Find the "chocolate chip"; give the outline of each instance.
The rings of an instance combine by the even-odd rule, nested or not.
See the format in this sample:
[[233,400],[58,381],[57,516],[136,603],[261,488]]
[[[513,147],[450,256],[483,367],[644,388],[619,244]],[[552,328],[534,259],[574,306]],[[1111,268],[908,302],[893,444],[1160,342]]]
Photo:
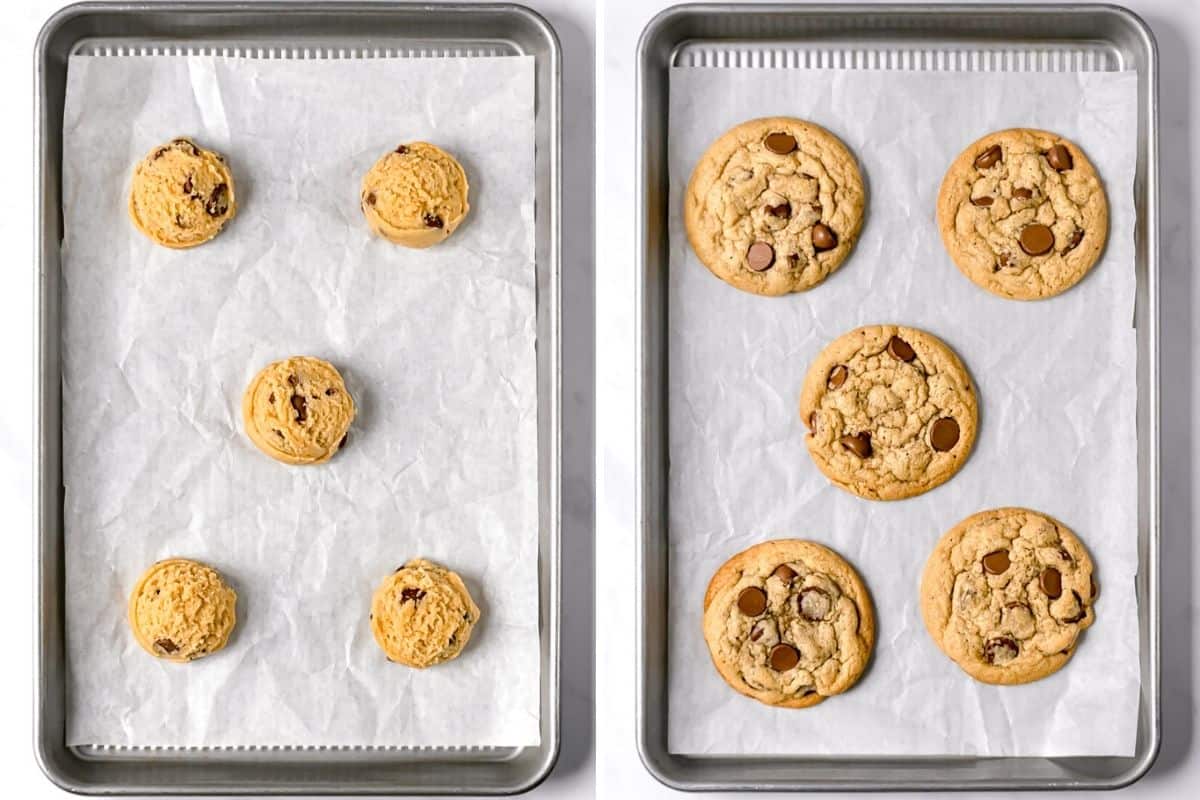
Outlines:
[[1045,155],[1051,167],[1060,172],[1073,168],[1073,159],[1069,150],[1063,144],[1056,144],[1047,151]]
[[748,616],[757,616],[765,611],[767,604],[767,594],[760,588],[751,586],[743,589],[739,594],[737,600],[737,605],[740,612]]
[[747,252],[747,266],[752,270],[758,272],[764,271],[771,267],[774,261],[775,255],[773,247],[767,243],[759,241],[752,244]]
[[750,640],[754,642],[758,641],[761,637],[763,633],[763,629],[760,623],[756,623],[753,627],[750,634]]
[[183,194],[191,196],[193,190],[193,186],[192,177],[188,176],[183,185],[182,190]]
[[1019,245],[1026,254],[1033,256],[1043,255],[1051,250],[1054,244],[1054,235],[1050,228],[1041,224],[1036,223],[1025,226],[1019,233]]
[[956,420],[951,417],[944,417],[935,421],[930,428],[930,444],[935,451],[946,452],[952,449],[958,441],[960,436],[960,429]]
[[395,152],[399,154],[406,154],[409,152],[409,148],[405,145],[400,145],[396,148]]
[[785,218],[790,216],[791,212],[791,207],[789,202],[784,202],[774,206],[770,205],[765,206],[765,211],[772,216],[779,218]]
[[1061,620],[1065,623],[1075,623],[1084,619],[1087,614],[1087,610],[1084,606],[1082,600],[1079,595],[1075,590],[1071,591],[1078,609],[1077,613],[1071,617]]
[[795,578],[797,573],[786,564],[781,564],[771,573],[776,577],[780,579],[785,583],[789,583]]
[[274,392],[271,392],[268,398],[268,402],[272,404],[275,403],[276,399]]
[[298,385],[298,380],[297,376],[293,375],[289,375],[286,380],[290,386],[294,387]]
[[1001,269],[1014,267],[1016,264],[1012,258],[1011,254],[1004,253],[999,256],[994,269]]
[[1014,198],[1023,199],[1029,199],[1032,197],[1033,193],[1031,189],[1022,187],[1018,187],[1013,189],[1012,193]]
[[1089,576],[1089,581],[1090,599],[1095,600],[1098,594],[1098,585],[1093,576]]
[[813,226],[811,234],[811,239],[814,249],[819,252],[829,250],[835,248],[838,242],[836,234],[828,226],[823,223],[818,222]]
[[976,157],[974,161],[974,166],[978,169],[985,169],[989,168],[1001,160],[1002,156],[1002,151],[1000,145],[996,144],[988,148]]
[[981,561],[984,570],[988,573],[996,575],[1002,574],[1007,571],[1010,565],[1010,558],[1007,550],[997,550],[984,555]]
[[1064,548],[1060,546],[1058,549],[1058,552],[1061,558],[1069,562],[1073,561],[1068,551]]
[[772,669],[779,672],[787,671],[795,667],[799,662],[799,653],[793,646],[781,643],[773,647],[769,655],[769,662]]
[[984,646],[984,657],[989,664],[1004,664],[1016,658],[1019,652],[1018,644],[1010,637],[997,637],[987,641]]
[[302,423],[306,421],[307,417],[307,400],[301,395],[297,394],[293,394],[290,401],[293,408],[296,412],[295,421]]
[[333,387],[329,387],[324,392],[326,396],[333,396],[337,394],[337,389]]
[[338,448],[339,450],[344,447],[348,439],[348,434],[344,434],[338,444]]
[[764,140],[764,146],[771,152],[780,155],[785,155],[795,150],[797,146],[797,141],[792,135],[782,132],[775,132],[767,135]]
[[160,147],[154,152],[153,156],[153,160],[156,160],[162,157],[168,149],[164,147]]
[[418,602],[426,595],[425,591],[418,588],[404,588],[401,593],[401,602],[409,601]]
[[185,229],[189,227],[184,222],[180,214],[175,214],[175,223],[177,227]]
[[213,217],[221,216],[227,213],[229,207],[228,192],[227,184],[221,183],[215,186],[205,206],[206,213]]
[[839,364],[833,367],[828,374],[827,381],[827,388],[831,390],[835,390],[839,388],[844,384],[848,377],[848,368],[844,365]]
[[1061,596],[1062,590],[1061,574],[1055,567],[1046,567],[1041,573],[1039,579],[1039,584],[1042,591],[1051,599],[1055,599]]
[[374,192],[370,192],[366,195],[365,202],[369,205],[373,206],[377,203],[377,198]]
[[915,357],[915,352],[909,343],[897,336],[892,336],[887,345],[887,352],[894,358],[903,362],[911,362]]
[[178,647],[170,638],[162,638],[155,641],[154,644],[157,649],[167,654],[172,654],[178,651]]
[[832,609],[832,600],[826,592],[818,588],[809,587],[801,591],[797,599],[798,612],[804,618],[811,621],[819,621],[824,619]]
[[806,422],[807,426],[810,430],[815,430],[818,418],[818,412],[814,410],[815,411],[811,412]]
[[992,205],[994,201],[993,197],[984,195],[986,196],[972,197],[970,199],[971,204],[980,207],[988,207]]
[[870,439],[870,434],[866,432],[862,432],[857,434],[842,436],[839,441],[844,448],[852,452],[860,458],[867,458],[872,454],[872,449]]
[[1081,229],[1076,229],[1072,234],[1066,246],[1063,251],[1064,254],[1076,248],[1082,240],[1084,236],[1084,231]]
[[195,145],[190,140],[183,138],[178,138],[171,142],[180,149],[186,149],[194,156],[199,156],[199,152]]
[[427,227],[440,229],[444,227],[444,222],[441,217],[435,214],[429,213],[424,216],[423,221]]

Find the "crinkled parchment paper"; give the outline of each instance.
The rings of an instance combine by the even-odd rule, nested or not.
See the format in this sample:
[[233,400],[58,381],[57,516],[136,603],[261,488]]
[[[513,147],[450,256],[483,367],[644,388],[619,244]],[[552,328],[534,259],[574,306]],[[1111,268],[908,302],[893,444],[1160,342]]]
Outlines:
[[[539,678],[534,226],[533,58],[301,60],[163,57],[72,57],[64,123],[63,344],[65,525],[69,688],[68,745],[530,745],[538,742]],[[340,368],[360,408],[345,449],[323,467],[288,467],[263,456],[242,434],[240,403],[244,387],[263,364],[295,353],[321,356]],[[226,155],[236,176],[238,214],[217,240],[179,252],[155,246],[134,229],[125,212],[131,168],[154,145],[183,134]],[[471,181],[471,217],[447,242],[427,250],[407,250],[370,236],[359,209],[359,179],[375,160],[402,141],[435,141],[460,158]],[[127,595],[146,566],[167,555],[201,559],[221,569],[238,593],[238,625],[226,650],[187,666],[160,662],[139,650],[125,622]],[[461,573],[484,615],[459,660],[420,672],[387,662],[373,640],[367,620],[372,590],[398,564],[420,555]]]
[[[672,72],[670,111],[670,614],[670,750],[695,754],[845,754],[1130,755],[1134,749],[1139,688],[1137,611],[1135,381],[1133,187],[1136,151],[1136,73],[963,73],[679,68]],[[779,114],[811,119],[831,129],[857,154],[868,185],[867,214],[862,238],[848,260],[822,286],[777,300],[739,292],[712,276],[690,251],[682,225],[682,197],[691,171],[706,147],[727,128],[746,119]],[[858,325],[884,322],[917,326],[938,335],[962,357],[978,387],[981,426],[974,452],[962,471],[943,486],[918,498],[890,503],[862,500],[830,485],[807,455],[796,403],[807,366],[827,342]],[[1084,636],[1071,663],[1052,677],[1022,687],[977,684],[942,654],[926,633],[919,611],[918,584],[925,561],[941,534],[972,512],[1002,505],[1026,505],[1060,518],[1080,535],[1097,563],[1101,588],[1096,623]],[[711,664],[701,631],[702,598],[709,577],[731,554],[767,538],[806,537],[831,545],[859,569],[874,597],[879,636],[869,670],[851,691],[805,711],[774,709],[741,696],[725,685]],[[1112,213],[1107,251],[1085,281],[1056,298],[1035,302],[1004,301],[963,277],[943,248],[935,220],[936,197],[945,170],[961,149],[988,131],[1017,126],[1046,128],[1074,139],[1093,160],[1106,186]]]

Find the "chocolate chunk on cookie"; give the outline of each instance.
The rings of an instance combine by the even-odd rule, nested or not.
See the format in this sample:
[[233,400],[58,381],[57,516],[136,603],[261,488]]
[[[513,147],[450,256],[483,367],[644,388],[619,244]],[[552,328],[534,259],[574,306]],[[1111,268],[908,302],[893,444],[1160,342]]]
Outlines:
[[812,706],[853,686],[866,668],[874,642],[874,615],[869,595],[857,572],[838,555],[822,545],[802,540],[778,540],[761,543],[730,558],[711,579],[704,599],[703,632],[715,667],[731,688],[768,705],[795,708]]
[[920,588],[922,616],[928,631],[941,650],[977,681],[995,684],[1020,684],[1040,679],[1060,669],[1071,658],[1082,632],[1094,622],[1092,561],[1080,540],[1064,524],[1040,512],[1019,508],[1000,508],[977,513],[959,523],[942,537],[925,566]]
[[949,479],[964,463],[972,448],[977,427],[977,400],[969,375],[958,357],[941,341],[925,331],[894,326],[868,326],[849,332],[828,345],[810,366],[800,398],[800,413],[810,429],[805,442],[815,463],[833,483],[863,498],[890,500],[922,494]]
[[1075,285],[1094,266],[1103,251],[1108,229],[1108,206],[1104,188],[1092,164],[1075,144],[1053,133],[1029,129],[1011,129],[988,134],[965,149],[950,166],[942,183],[937,206],[938,221],[944,245],[959,269],[976,284],[1002,297],[1025,300],[1053,297]]
[[811,122],[785,117],[750,120],[726,132],[709,147],[693,171],[685,199],[684,217],[690,244],[701,261],[718,277],[739,289],[763,295],[778,295],[807,290],[827,278],[848,257],[861,229],[865,196],[863,182],[853,155],[832,133]]

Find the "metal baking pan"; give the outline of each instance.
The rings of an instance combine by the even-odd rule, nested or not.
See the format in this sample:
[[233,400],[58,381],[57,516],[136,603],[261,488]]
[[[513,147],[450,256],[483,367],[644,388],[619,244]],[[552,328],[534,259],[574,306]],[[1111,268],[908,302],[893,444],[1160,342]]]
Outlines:
[[[638,750],[647,769],[664,784],[683,790],[805,790],[1096,789],[1121,787],[1137,780],[1152,766],[1160,745],[1159,552],[1159,448],[1157,51],[1152,32],[1138,17],[1121,7],[1097,5],[695,5],[676,6],[658,15],[644,30],[638,49],[638,148],[637,457],[638,581]],[[1137,340],[1138,536],[1139,569],[1136,583],[1140,624],[1141,692],[1134,757],[1021,758],[937,757],[691,757],[668,752],[668,585],[667,476],[669,453],[666,388],[667,360],[668,189],[669,73],[673,66],[825,66],[853,68],[867,63],[874,69],[947,69],[981,71],[1138,70],[1139,108],[1137,168],[1135,180],[1137,289],[1134,319]]]
[[[561,53],[556,33],[542,17],[518,5],[296,2],[182,3],[83,3],[61,10],[44,25],[35,47],[37,171],[36,183],[38,292],[36,314],[37,337],[36,448],[37,501],[35,514],[37,606],[35,748],[39,764],[52,781],[68,791],[99,794],[514,794],[535,787],[553,768],[559,749],[560,487],[560,163]],[[417,57],[534,55],[535,59],[535,134],[539,503],[540,746],[507,748],[125,748],[65,746],[66,690],[63,594],[64,575],[61,448],[60,281],[62,128],[68,57],[74,52],[186,52],[215,47],[232,55],[250,47],[276,58]]]

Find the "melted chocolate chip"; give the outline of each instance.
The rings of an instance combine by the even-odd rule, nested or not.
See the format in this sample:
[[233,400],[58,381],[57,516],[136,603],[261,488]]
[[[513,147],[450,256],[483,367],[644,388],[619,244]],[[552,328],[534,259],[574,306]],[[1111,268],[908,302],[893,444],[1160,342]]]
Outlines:
[[399,154],[406,154],[409,152],[409,148],[405,145],[400,145],[396,148],[395,152]]
[[373,206],[377,203],[377,198],[374,192],[369,192],[365,198],[365,202],[369,205]]
[[867,458],[872,454],[871,439],[869,432],[862,432],[857,434],[841,436],[839,442],[842,446],[860,458]]
[[987,641],[984,646],[984,657],[989,664],[1002,665],[1016,658],[1019,653],[1019,647],[1013,639],[1008,637],[997,637]]
[[1071,590],[1078,609],[1075,615],[1061,620],[1065,623],[1076,623],[1084,619],[1087,615],[1087,611],[1078,592]]
[[166,654],[173,654],[179,650],[178,646],[169,638],[161,638],[154,642],[155,647]]
[[192,177],[188,176],[183,185],[182,190],[183,194],[187,195],[191,195],[193,191],[193,184]]
[[781,564],[771,573],[785,583],[789,583],[795,578],[797,573],[786,564]]
[[404,588],[401,593],[401,602],[409,601],[418,602],[427,594],[424,590],[417,588]]
[[1050,166],[1060,172],[1073,168],[1073,159],[1068,148],[1061,144],[1056,144],[1047,151],[1045,155]]
[[811,239],[814,249],[819,252],[836,248],[838,240],[836,235],[831,228],[823,223],[818,222],[813,226],[811,234]]
[[892,336],[887,345],[887,352],[894,358],[903,362],[910,362],[915,359],[915,352],[909,343],[897,336]]
[[333,396],[337,394],[337,389],[333,387],[330,387],[325,390],[325,396]]
[[799,662],[799,653],[793,646],[781,643],[773,647],[769,655],[769,662],[772,669],[779,672],[787,671],[795,667]]
[[424,216],[423,221],[426,226],[432,228],[440,229],[444,227],[444,222],[441,217],[435,214],[429,213]]
[[848,368],[844,365],[839,364],[834,366],[828,374],[827,381],[827,388],[831,390],[835,390],[839,388],[844,384],[848,377]]
[[748,616],[757,616],[765,611],[767,604],[767,594],[760,588],[751,586],[743,589],[739,594],[737,600],[737,606],[740,612]]
[[1007,571],[1010,565],[1010,558],[1007,550],[997,550],[984,555],[981,561],[983,567],[986,572],[990,574],[997,575],[1002,574]]
[[991,167],[1002,159],[1002,151],[1000,145],[996,144],[988,148],[976,157],[974,161],[974,166],[978,169],[986,169]]

